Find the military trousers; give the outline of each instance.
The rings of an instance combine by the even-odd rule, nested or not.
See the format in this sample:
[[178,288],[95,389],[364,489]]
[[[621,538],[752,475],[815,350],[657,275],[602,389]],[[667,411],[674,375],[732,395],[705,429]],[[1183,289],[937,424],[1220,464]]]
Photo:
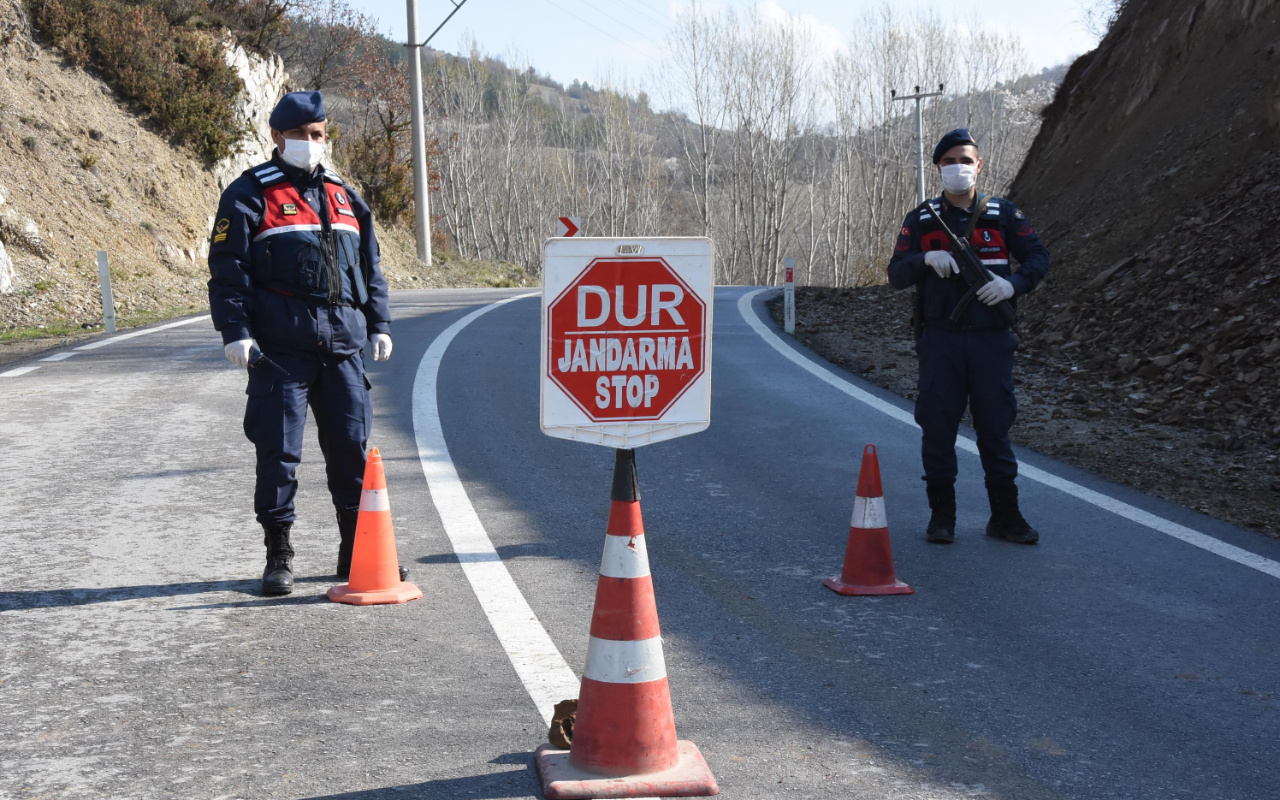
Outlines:
[[956,437],[966,406],[970,411],[982,465],[987,479],[1014,478],[1018,472],[1009,432],[1018,412],[1012,370],[1018,340],[1009,329],[953,330],[940,327],[927,327],[917,346],[919,378],[914,418],[922,430],[922,457],[925,481],[954,483],[957,474]]
[[303,439],[308,406],[314,415],[318,440],[325,461],[328,487],[336,511],[359,509],[368,441],[372,424],[370,387],[360,352],[348,357],[266,351],[266,355],[289,375],[264,363],[250,370],[244,426],[246,437],[255,445],[257,458],[254,508],[258,521],[264,524],[296,520],[294,505],[297,489],[296,469],[302,459]]

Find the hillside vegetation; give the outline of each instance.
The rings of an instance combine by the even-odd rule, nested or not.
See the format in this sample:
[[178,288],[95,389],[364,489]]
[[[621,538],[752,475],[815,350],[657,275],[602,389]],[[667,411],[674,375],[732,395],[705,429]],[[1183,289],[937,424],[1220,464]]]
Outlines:
[[[203,3],[127,3],[116,0],[32,0],[29,9],[17,0],[0,0],[0,291],[0,364],[17,354],[17,340],[100,328],[102,315],[95,253],[104,249],[109,255],[119,324],[124,326],[207,308],[207,237],[222,185],[267,152],[265,115],[289,81],[278,62],[244,49],[241,42],[253,43],[258,30],[246,23],[231,29]],[[384,219],[379,231],[385,270],[392,286],[520,285],[529,279],[511,264],[443,258],[434,269],[416,261],[412,236],[404,220]],[[205,9],[204,15],[166,16],[182,9]],[[246,76],[257,96],[243,89]]]

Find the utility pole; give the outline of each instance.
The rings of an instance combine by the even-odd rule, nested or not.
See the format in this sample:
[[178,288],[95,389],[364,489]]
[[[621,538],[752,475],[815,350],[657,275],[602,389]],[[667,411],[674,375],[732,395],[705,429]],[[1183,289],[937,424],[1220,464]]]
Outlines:
[[917,147],[918,165],[917,174],[918,202],[922,204],[925,200],[923,128],[922,123],[921,101],[926,98],[939,96],[943,94],[945,84],[939,83],[937,92],[921,93],[918,85],[914,87],[915,94],[907,96],[898,97],[895,90],[891,90],[892,101],[915,100],[915,110],[917,134]]
[[416,246],[418,259],[429,266],[433,263],[430,237],[428,179],[425,149],[425,134],[423,109],[421,51],[468,0],[450,0],[455,7],[425,41],[418,42],[417,0],[407,0],[407,41],[412,112],[412,157],[414,180]]

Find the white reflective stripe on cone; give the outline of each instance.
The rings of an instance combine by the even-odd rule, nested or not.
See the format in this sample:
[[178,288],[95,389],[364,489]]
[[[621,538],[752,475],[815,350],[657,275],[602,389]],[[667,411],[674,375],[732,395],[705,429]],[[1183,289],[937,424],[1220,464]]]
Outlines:
[[390,510],[389,499],[388,493],[386,489],[380,490],[363,490],[359,510],[362,511],[378,512]]
[[607,535],[599,575],[614,578],[639,578],[650,574],[645,537],[641,535],[630,537]]
[[635,684],[659,680],[666,677],[666,673],[661,636],[649,639],[634,641],[622,641],[590,637],[583,676],[599,682]]
[[887,518],[883,497],[865,498],[857,495],[855,503],[850,527],[868,529],[876,529],[887,528]]

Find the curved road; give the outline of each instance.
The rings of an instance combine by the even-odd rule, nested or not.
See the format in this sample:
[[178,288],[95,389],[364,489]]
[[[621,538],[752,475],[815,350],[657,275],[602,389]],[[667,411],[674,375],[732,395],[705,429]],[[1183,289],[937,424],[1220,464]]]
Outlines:
[[[251,451],[240,430],[244,378],[222,360],[216,335],[202,318],[0,374],[0,471],[8,520],[0,531],[6,569],[0,594],[0,797],[524,798],[540,796],[530,753],[545,738],[545,702],[581,671],[606,519],[612,452],[541,436],[537,422],[538,298],[522,298],[467,316],[520,292],[461,290],[393,293],[396,349],[390,362],[374,364],[375,438],[386,462],[399,551],[426,597],[404,606],[358,609],[325,602],[337,542],[313,433],[301,469],[296,594],[280,600],[255,596],[262,549],[250,509]],[[917,433],[905,403],[782,341],[752,290],[725,287],[716,292],[712,426],[704,433],[637,451],[643,508],[679,733],[700,745],[728,798],[1268,798],[1280,792],[1280,544],[1104,482],[1035,454],[1019,453],[1038,480],[1023,480],[1024,510],[1043,535],[1035,549],[985,539],[986,504],[976,454],[962,452],[958,542],[949,548],[925,544]],[[878,445],[898,574],[917,594],[876,599],[836,597],[820,581],[839,570],[862,446]],[[435,375],[434,405],[424,393]]]

